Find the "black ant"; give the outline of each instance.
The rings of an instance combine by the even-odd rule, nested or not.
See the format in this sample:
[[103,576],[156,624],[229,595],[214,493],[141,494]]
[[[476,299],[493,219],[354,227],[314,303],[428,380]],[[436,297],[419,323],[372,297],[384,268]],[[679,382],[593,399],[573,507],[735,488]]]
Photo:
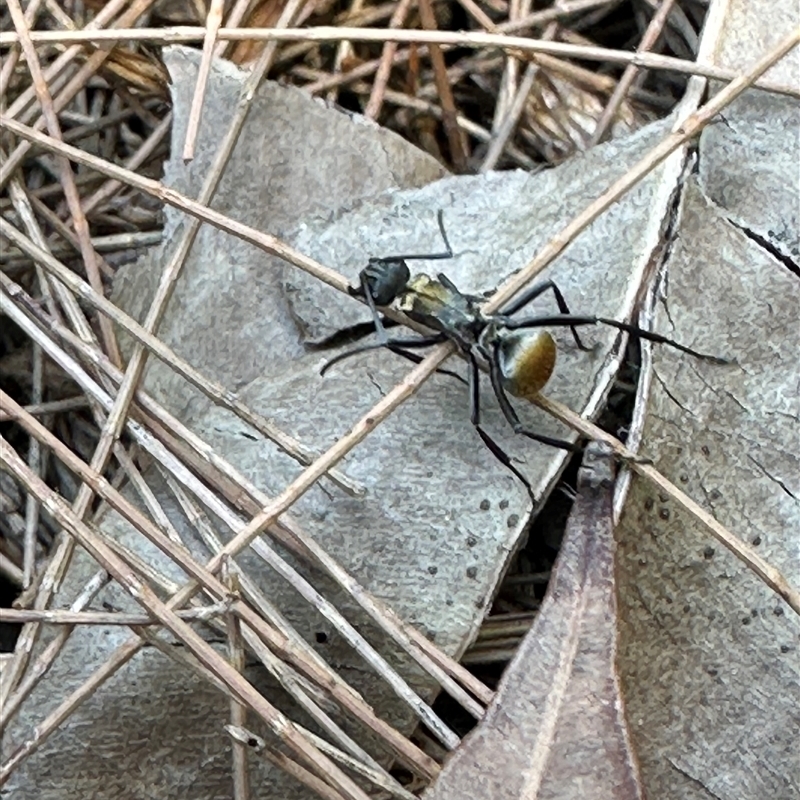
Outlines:
[[[442,210],[436,216],[446,250],[439,253],[371,257],[359,277],[359,286],[349,288],[350,295],[364,299],[371,310],[378,338],[377,342],[351,349],[329,360],[320,371],[322,375],[337,362],[363,352],[384,347],[417,363],[423,359],[408,348],[425,348],[451,340],[467,360],[471,421],[486,446],[498,460],[522,481],[535,501],[530,483],[501,448],[480,426],[479,359],[486,362],[492,387],[503,414],[516,433],[550,446],[575,452],[583,448],[578,444],[536,433],[522,424],[507,394],[530,399],[543,389],[555,368],[556,342],[547,331],[534,329],[553,327],[569,327],[577,347],[585,352],[592,349],[584,344],[577,331],[577,327],[602,324],[659,344],[665,344],[695,357],[717,363],[729,363],[726,359],[703,354],[659,334],[644,330],[635,325],[601,317],[572,314],[558,286],[551,280],[539,282],[508,302],[495,313],[486,314],[480,309],[487,298],[461,293],[448,277],[440,272],[435,279],[423,273],[411,277],[407,260],[442,260],[454,257],[443,223]],[[389,338],[377,307],[393,305],[407,317],[438,332],[431,335],[414,338]],[[516,314],[548,290],[552,292],[560,313],[514,318]],[[455,373],[447,373],[461,380]]]

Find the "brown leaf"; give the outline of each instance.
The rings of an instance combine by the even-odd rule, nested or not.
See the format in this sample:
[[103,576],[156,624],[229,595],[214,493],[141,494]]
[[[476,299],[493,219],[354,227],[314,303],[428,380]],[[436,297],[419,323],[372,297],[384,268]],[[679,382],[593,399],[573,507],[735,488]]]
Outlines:
[[604,446],[596,443],[588,447],[578,479],[578,494],[566,530],[555,573],[540,612],[504,676],[496,698],[481,723],[449,761],[434,787],[423,796],[428,800],[462,800],[468,796],[495,800],[602,797],[639,798],[643,796],[636,760],[629,741],[619,683],[615,668],[617,611],[614,581],[614,545],[612,520],[613,462]]

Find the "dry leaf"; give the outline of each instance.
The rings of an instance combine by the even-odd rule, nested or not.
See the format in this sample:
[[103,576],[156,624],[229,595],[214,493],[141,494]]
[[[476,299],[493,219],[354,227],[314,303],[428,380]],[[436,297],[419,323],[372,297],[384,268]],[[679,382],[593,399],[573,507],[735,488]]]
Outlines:
[[[800,580],[799,382],[800,228],[797,165],[800,161],[800,105],[794,100],[749,92],[702,134],[697,155],[697,171],[685,188],[669,270],[668,290],[658,321],[688,339],[690,344],[735,358],[736,366],[709,369],[658,350],[654,355],[654,374],[644,435],[644,450],[670,478],[749,543],[796,586]],[[800,797],[797,743],[800,739],[800,712],[798,707],[800,623],[783,602],[728,553],[715,546],[683,512],[636,479],[624,510],[618,534],[622,673],[634,744],[640,757],[644,783],[651,797],[734,800]],[[791,4],[740,1],[727,6],[722,37],[715,47],[719,66],[740,68],[756,59],[800,21]],[[773,80],[796,81],[800,59],[796,50],[769,75]]]
[[588,448],[578,475],[577,496],[567,525],[557,564],[541,609],[504,676],[494,701],[479,725],[449,761],[434,787],[422,796],[427,800],[462,800],[467,797],[497,800],[576,800],[588,797],[637,799],[644,796],[629,738],[616,666],[617,621],[612,506],[615,466],[609,450],[597,443]]
[[[517,268],[580,208],[599,180],[609,183],[663,135],[663,124],[539,176],[512,173],[443,180],[412,192],[385,194],[391,187],[425,185],[442,172],[434,162],[376,125],[327,109],[295,90],[264,84],[213,205],[241,220],[274,232],[354,278],[368,255],[435,243],[435,210],[442,207],[457,256],[446,269],[466,291],[488,291]],[[527,496],[523,487],[481,446],[469,421],[464,386],[438,375],[348,458],[342,469],[370,490],[367,500],[352,500],[326,484],[313,489],[292,513],[354,575],[452,654],[461,653],[471,641],[526,522]],[[363,319],[363,307],[342,295],[302,284],[302,273],[204,225],[158,333],[187,359],[314,448],[324,449],[408,370],[407,364],[383,352],[353,361],[323,379],[317,374],[325,355],[304,352],[299,334]],[[148,650],[108,686],[12,778],[15,786],[33,787],[48,800],[40,775],[58,775],[57,800],[65,800],[63,786],[100,798],[135,772],[144,785],[157,783],[162,768],[200,800],[221,794],[229,763],[221,725],[227,718],[227,700]],[[575,309],[623,316],[659,240],[666,199],[661,177],[653,175],[579,238],[553,271]],[[269,495],[297,474],[298,465],[229,414],[221,412],[162,365],[151,360],[145,385]],[[262,562],[246,554],[239,562],[315,647],[367,696],[383,717],[409,733],[416,719],[329,626]],[[8,731],[9,747],[105,659],[119,640],[120,631],[76,631],[68,649]],[[240,73],[224,62],[212,74],[197,156],[188,168],[178,157],[167,166],[166,181],[195,196],[236,103]],[[597,331],[586,338],[603,343],[595,353],[578,353],[567,335],[552,392],[582,408],[600,403],[612,369],[595,376],[609,355],[614,333]],[[557,478],[564,454],[524,442],[507,427],[487,390],[484,421],[544,493]],[[155,252],[121,277],[115,296],[138,315],[146,309],[167,255]],[[418,675],[318,571],[309,571],[308,578],[398,664],[423,694],[433,693],[433,682]],[[176,96],[174,141],[182,141],[185,108],[194,89],[199,52],[174,49],[171,54]],[[305,796],[273,769],[259,768],[253,782],[263,798]],[[103,529],[165,569],[169,567],[114,514],[104,516]],[[158,478],[146,475],[162,504],[197,554],[204,551]],[[59,601],[71,598],[94,568],[86,558],[74,558]],[[533,409],[520,407],[528,422],[544,432],[561,430]],[[183,217],[169,211],[164,241],[173,243]],[[147,727],[147,741],[133,745],[134,717]],[[211,761],[197,774],[198,751]],[[108,598],[118,607],[124,600],[111,593]],[[92,769],[82,758],[92,753]]]

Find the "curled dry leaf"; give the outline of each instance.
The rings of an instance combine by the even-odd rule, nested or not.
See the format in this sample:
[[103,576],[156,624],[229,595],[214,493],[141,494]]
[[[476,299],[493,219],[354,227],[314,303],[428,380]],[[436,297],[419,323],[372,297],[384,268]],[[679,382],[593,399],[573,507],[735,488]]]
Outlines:
[[167,99],[169,76],[166,69],[159,56],[140,45],[136,51],[122,47],[114,47],[100,70],[106,75],[110,82],[121,81],[127,89],[142,94],[159,96]]

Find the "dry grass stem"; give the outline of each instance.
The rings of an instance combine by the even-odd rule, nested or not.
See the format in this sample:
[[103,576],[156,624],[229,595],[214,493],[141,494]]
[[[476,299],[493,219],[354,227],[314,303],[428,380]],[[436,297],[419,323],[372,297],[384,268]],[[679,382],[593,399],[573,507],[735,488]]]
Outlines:
[[290,721],[239,675],[234,668],[156,596],[150,587],[136,578],[125,564],[107,545],[97,531],[89,526],[26,466],[4,439],[0,437],[0,451],[8,467],[29,491],[33,492],[44,506],[116,580],[128,594],[143,606],[179,639],[201,664],[225,685],[232,695],[252,709],[309,769],[342,792],[344,796],[356,800],[368,800],[367,795],[332,762],[305,739]]
[[[398,44],[394,42],[386,42],[383,46],[383,51],[376,71],[368,101],[364,108],[364,116],[375,120],[380,112],[385,91],[386,91]],[[399,0],[389,22],[389,28],[401,28],[415,0]]]
[[[248,749],[241,743],[234,741],[232,751],[233,800],[249,800],[251,795],[248,768]],[[236,615],[229,612],[226,616],[226,625],[228,641],[228,656],[231,664],[236,671],[243,675],[245,667],[245,650],[240,621]],[[230,725],[235,726],[245,726],[247,722],[247,707],[232,697],[230,703]],[[239,597],[238,574],[230,572],[226,563],[221,571],[221,577],[232,596]],[[221,18],[221,6],[219,12]]]
[[[535,82],[540,69],[539,64],[531,62],[527,66],[511,103],[492,137],[487,153],[478,171],[483,172],[490,171],[496,167],[501,157],[506,151],[508,143],[516,127]],[[557,27],[553,23],[544,33],[543,40],[551,40],[555,35]]]
[[[653,53],[632,53],[628,51],[487,33],[385,29],[317,27],[296,29],[258,28],[235,29],[219,28],[217,39],[228,41],[254,40],[284,42],[333,42],[347,40],[359,42],[390,42],[427,45],[434,44],[476,48],[500,48],[521,57],[525,53],[543,53],[558,57],[636,66],[642,68],[698,76],[727,82],[736,79],[740,72]],[[129,41],[141,41],[156,44],[185,44],[203,41],[205,28],[176,27],[171,29],[151,28],[137,28],[66,32],[31,31],[33,43],[51,43]],[[751,88],[800,98],[800,89],[796,86],[755,81]],[[17,43],[17,34],[0,32],[0,46]]]
[[[159,624],[153,617],[143,614],[101,611],[75,611],[64,609],[49,609],[45,610],[0,608],[0,622],[12,623],[37,622],[54,625],[109,625],[142,626]],[[184,610],[176,612],[181,619],[195,621],[206,621],[215,616],[225,615],[228,611],[228,603],[218,603],[212,605]]]
[[[174,544],[104,480],[79,460],[32,418],[21,413],[21,408],[5,394],[0,394],[2,405],[33,434],[38,436],[50,446],[54,453],[101,496],[194,578],[220,600],[227,599],[226,589],[211,573],[219,569],[223,561],[242,549],[231,542],[218,552],[205,569],[191,559],[183,548]],[[309,661],[307,653],[299,650],[289,639],[270,628],[248,607],[240,603],[234,603],[233,610],[243,615],[243,620],[272,648],[280,652],[318,684],[327,688],[336,700],[384,738],[405,763],[420,770],[424,774],[436,769],[435,765],[394,730],[377,718],[356,693],[328,670],[321,673],[318,660]],[[177,608],[189,601],[200,587],[193,582],[177,592],[168,604],[172,608]],[[230,520],[231,514],[219,506],[216,511],[222,518]],[[239,525],[238,520],[234,517],[234,531]],[[181,470],[172,465],[173,475]],[[431,720],[436,725],[434,716]]]
[[[639,71],[637,66],[630,64],[626,68],[599,119],[590,139],[590,147],[602,141],[625,98]],[[656,12],[650,22],[637,49],[637,53],[647,52],[655,45],[666,23],[670,13],[674,6],[675,0],[662,0]]]
[[318,796],[326,800],[342,800],[342,795],[337,792],[310,772],[275,748],[267,744],[264,739],[238,726],[226,725],[225,729],[229,734],[234,742],[247,747],[252,753],[256,754],[294,777],[309,788]]
[[[304,729],[308,737],[324,752],[334,760],[356,773],[366,778],[377,787],[388,793],[392,797],[399,798],[403,800],[415,800],[416,796],[407,791],[395,781],[386,782],[383,776],[334,747],[323,739],[312,732]],[[233,740],[249,747],[255,752],[259,752],[266,744],[262,738],[243,726],[228,725],[224,727]]]
[[[466,141],[456,122],[457,112],[451,88],[448,80],[446,67],[441,48],[436,44],[429,44],[429,54],[433,67],[435,82],[441,103],[443,124],[450,148],[452,161],[456,172],[466,171],[468,154],[466,150]],[[431,0],[418,0],[418,9],[423,27],[429,31],[437,31],[437,26]]]
[[224,0],[211,0],[206,19],[206,34],[204,38],[201,62],[199,67],[195,90],[190,107],[182,157],[185,163],[191,162],[194,158],[195,146],[200,123],[204,98],[216,43],[216,35],[222,21],[224,6]]

